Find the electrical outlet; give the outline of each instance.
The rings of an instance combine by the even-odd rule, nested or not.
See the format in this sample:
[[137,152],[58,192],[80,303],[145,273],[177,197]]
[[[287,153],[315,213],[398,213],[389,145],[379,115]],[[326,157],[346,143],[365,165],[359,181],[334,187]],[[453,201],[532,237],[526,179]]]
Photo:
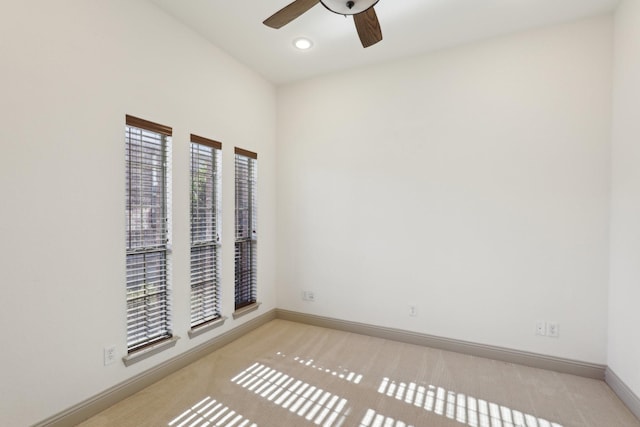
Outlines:
[[535,331],[536,335],[545,336],[547,332],[546,322],[544,321],[538,320],[540,321],[536,321],[536,326]]
[[418,316],[417,315],[417,307],[414,305],[409,305],[409,316],[414,317]]
[[104,365],[106,366],[112,364],[116,359],[116,346],[110,346],[104,348]]
[[304,301],[315,302],[315,295],[313,291],[303,291],[302,296],[302,298]]
[[552,321],[551,321],[547,323],[547,336],[555,338],[559,338],[559,327],[558,322]]

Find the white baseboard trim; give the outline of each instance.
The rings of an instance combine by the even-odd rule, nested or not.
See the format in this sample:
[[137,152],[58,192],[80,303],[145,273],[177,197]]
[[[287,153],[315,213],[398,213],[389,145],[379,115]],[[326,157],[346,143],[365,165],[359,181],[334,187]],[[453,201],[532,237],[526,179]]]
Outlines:
[[76,425],[112,406],[118,402],[140,391],[167,376],[192,363],[214,351],[230,343],[256,328],[276,318],[276,310],[271,310],[243,324],[152,368],[98,394],[66,410],[35,424],[33,427],[68,427]]
[[640,420],[640,399],[608,366],[605,375],[605,381],[614,392],[625,404],[634,415]]
[[414,332],[325,317],[280,309],[276,309],[277,318],[296,322],[365,335],[455,352],[475,356],[570,374],[601,380],[605,379],[606,365],[601,365],[527,352],[487,345],[445,338]]
[[434,336],[413,332],[279,309],[275,309],[261,315],[190,350],[98,394],[62,412],[37,423],[32,427],[65,427],[74,426],[173,373],[237,339],[276,318],[306,324],[349,332],[471,355],[596,379],[605,381],[636,417],[640,418],[640,398],[607,366],[561,358]]

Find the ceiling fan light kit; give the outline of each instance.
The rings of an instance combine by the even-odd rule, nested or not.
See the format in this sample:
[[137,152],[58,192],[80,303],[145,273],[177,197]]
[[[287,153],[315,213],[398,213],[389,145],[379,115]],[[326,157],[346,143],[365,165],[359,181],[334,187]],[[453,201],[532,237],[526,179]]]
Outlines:
[[355,26],[362,44],[365,48],[377,43],[382,40],[382,32],[380,26],[374,7],[380,0],[296,0],[286,6],[267,19],[263,22],[266,26],[277,29],[287,24],[306,12],[314,6],[320,3],[328,10],[334,13],[342,15],[353,15]]
[[329,10],[337,14],[344,15],[354,15],[365,11],[374,6],[380,0],[356,0],[352,1],[336,0],[320,0],[323,6]]

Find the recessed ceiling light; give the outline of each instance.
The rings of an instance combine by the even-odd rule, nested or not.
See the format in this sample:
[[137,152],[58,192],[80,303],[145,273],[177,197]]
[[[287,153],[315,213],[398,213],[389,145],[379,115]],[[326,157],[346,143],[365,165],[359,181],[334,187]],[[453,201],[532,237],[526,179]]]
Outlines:
[[296,48],[300,50],[306,50],[310,49],[313,45],[312,41],[309,39],[302,37],[295,39],[293,43]]

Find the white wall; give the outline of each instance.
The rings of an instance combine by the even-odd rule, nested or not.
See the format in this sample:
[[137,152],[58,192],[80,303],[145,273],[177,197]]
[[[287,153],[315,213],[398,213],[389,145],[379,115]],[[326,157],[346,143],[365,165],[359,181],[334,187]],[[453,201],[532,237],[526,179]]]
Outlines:
[[[606,17],[505,37],[385,65],[340,73],[279,88],[277,109],[274,87],[143,0],[41,1],[6,3],[0,16],[0,116],[0,290],[0,330],[5,343],[0,354],[0,425],[29,425],[96,394],[276,306],[284,308],[598,363],[606,363],[607,301],[610,297],[609,364],[638,394],[640,385],[637,363],[640,352],[633,326],[638,323],[635,255],[638,209],[635,138],[640,131],[634,116],[640,94],[638,46],[638,1],[624,1],[616,16],[615,106],[611,254],[611,293],[607,293],[608,275],[612,20]],[[102,367],[102,347],[115,343],[121,356],[125,353],[124,252],[124,114],[134,115],[174,127],[174,332],[182,337],[175,348],[126,369],[121,363]],[[260,190],[259,298],[263,303],[260,312],[193,340],[188,340],[188,136],[191,132],[223,141],[223,211],[223,312],[233,311],[233,146],[259,152]],[[533,325],[538,318],[560,322],[560,339],[534,336]],[[302,303],[299,293],[304,289],[316,291],[316,303]],[[418,317],[407,317],[408,304],[418,305]],[[275,130],[279,133],[276,160]]]
[[611,241],[608,361],[610,368],[640,397],[640,335],[638,331],[640,324],[640,218],[640,123],[638,116],[640,109],[640,3],[636,0],[625,0],[618,8],[615,15],[613,149],[612,163],[613,169],[611,215]]
[[[595,363],[606,363],[611,90],[612,18],[607,16],[482,42],[398,62],[340,73],[278,88],[278,307]],[[559,321],[560,339],[534,336],[536,319]],[[301,301],[301,290],[315,290],[317,302]],[[418,317],[408,317],[408,304],[417,304]]]
[[[0,355],[0,425],[28,426],[98,393],[275,307],[275,88],[144,0],[42,1],[4,2],[0,16],[0,118],[0,201],[0,329],[3,343]],[[174,332],[181,337],[176,347],[126,369],[121,362],[103,367],[103,347],[115,343],[120,357],[126,353],[124,218],[124,114],[131,114],[173,127],[174,279]],[[223,141],[223,313],[229,315],[233,310],[233,146],[239,146],[259,153],[259,298],[263,303],[259,311],[237,321],[229,319],[223,328],[190,341],[187,335],[189,320],[189,222],[188,145],[190,132]]]

